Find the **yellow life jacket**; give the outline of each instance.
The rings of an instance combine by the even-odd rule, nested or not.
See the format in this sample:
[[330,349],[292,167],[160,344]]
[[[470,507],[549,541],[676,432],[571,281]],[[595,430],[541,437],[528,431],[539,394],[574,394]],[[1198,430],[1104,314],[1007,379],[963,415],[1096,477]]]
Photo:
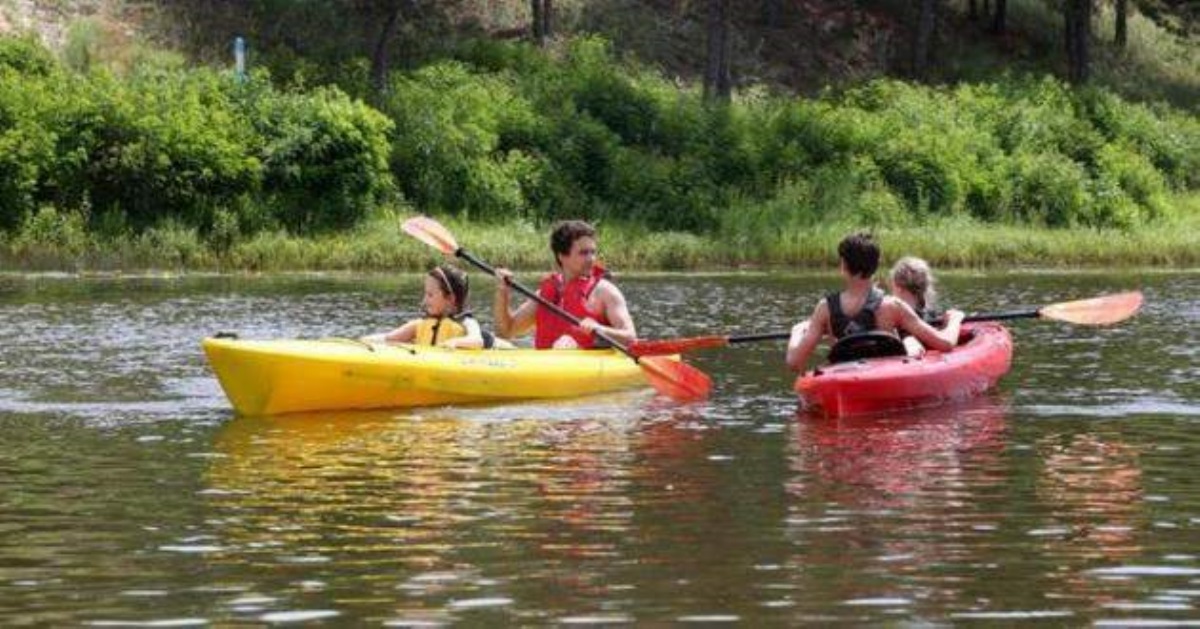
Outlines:
[[465,326],[458,320],[452,317],[427,317],[421,319],[416,331],[413,343],[417,345],[433,346],[453,338],[461,337],[467,334]]

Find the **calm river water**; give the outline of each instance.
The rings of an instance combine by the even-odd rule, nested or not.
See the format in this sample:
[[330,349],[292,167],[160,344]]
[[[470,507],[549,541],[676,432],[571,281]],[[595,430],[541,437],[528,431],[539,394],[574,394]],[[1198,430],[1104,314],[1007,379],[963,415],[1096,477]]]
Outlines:
[[[1008,309],[1141,287],[1148,304],[1134,320],[1107,330],[1032,320],[1014,323],[1015,365],[996,393],[965,405],[852,421],[818,420],[798,413],[779,343],[705,351],[693,359],[717,384],[710,402],[680,407],[644,392],[559,403],[262,418],[235,418],[199,350],[200,338],[222,330],[260,338],[358,335],[387,328],[415,310],[420,277],[0,277],[0,625],[179,625],[295,622],[387,625],[727,622],[754,624],[1047,622],[1058,625],[1200,621],[1200,274],[996,274],[943,277],[946,301],[969,311]],[[785,330],[835,281],[834,275],[631,276],[622,280],[644,337]],[[487,311],[492,283],[475,273],[475,303]]]

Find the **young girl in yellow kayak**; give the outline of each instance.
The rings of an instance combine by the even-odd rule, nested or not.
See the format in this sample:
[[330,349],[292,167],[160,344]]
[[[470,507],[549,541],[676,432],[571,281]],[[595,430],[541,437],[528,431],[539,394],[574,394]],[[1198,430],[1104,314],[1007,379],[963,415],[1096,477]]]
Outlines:
[[468,277],[464,271],[444,263],[431,269],[424,279],[422,306],[425,317],[411,320],[390,332],[362,337],[364,342],[386,342],[409,343],[420,345],[437,345],[453,348],[493,348],[496,344],[493,335],[483,330],[470,311],[464,309],[469,295]]

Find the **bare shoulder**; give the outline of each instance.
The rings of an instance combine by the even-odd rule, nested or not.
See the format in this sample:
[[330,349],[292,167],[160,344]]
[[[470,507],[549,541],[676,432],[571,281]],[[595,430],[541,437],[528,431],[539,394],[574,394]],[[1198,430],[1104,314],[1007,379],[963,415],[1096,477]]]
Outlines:
[[892,295],[885,295],[881,304],[881,308],[887,311],[894,313],[897,317],[902,317],[908,314],[915,316],[915,311],[904,301]]
[[611,281],[607,279],[601,279],[596,285],[593,294],[606,302],[617,302],[624,301],[624,296],[620,289]]

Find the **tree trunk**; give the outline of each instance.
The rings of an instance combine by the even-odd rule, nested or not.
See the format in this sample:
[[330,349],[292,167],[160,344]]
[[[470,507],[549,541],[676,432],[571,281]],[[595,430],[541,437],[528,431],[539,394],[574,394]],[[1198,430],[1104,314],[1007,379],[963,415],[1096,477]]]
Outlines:
[[389,66],[389,46],[399,21],[401,9],[398,3],[389,10],[374,46],[371,58],[370,77],[372,86],[377,96],[385,93],[387,89],[387,81]]
[[543,11],[544,8],[542,0],[531,0],[531,17],[530,24],[532,41],[539,47],[543,47],[545,43],[545,25]]
[[707,60],[704,84],[704,95],[707,100],[729,101],[732,84],[730,60],[729,0],[708,0],[707,47]]
[[542,27],[543,45],[546,38],[547,39],[553,36],[552,26],[552,15],[553,13],[552,0],[543,0],[542,15]]
[[992,22],[991,29],[993,33],[1000,34],[1004,33],[1006,29],[1006,14],[1007,0],[996,0],[995,9]]
[[1127,41],[1127,22],[1128,0],[1115,0],[1115,25],[1114,44],[1116,48],[1121,49],[1125,48]]
[[1065,41],[1067,50],[1068,72],[1068,80],[1072,83],[1078,85],[1086,83],[1089,77],[1089,60],[1090,26],[1092,6],[1092,0],[1066,0],[1064,8]]
[[969,11],[968,12],[969,20],[973,22],[978,20],[978,0],[969,0],[968,7]]
[[936,8],[937,0],[919,0],[917,10],[913,44],[912,72],[915,78],[925,78],[928,72],[932,46],[934,29],[936,22]]
[[761,9],[762,13],[761,16],[763,25],[769,28],[777,28],[781,26],[783,8],[782,5],[782,0],[762,0]]

